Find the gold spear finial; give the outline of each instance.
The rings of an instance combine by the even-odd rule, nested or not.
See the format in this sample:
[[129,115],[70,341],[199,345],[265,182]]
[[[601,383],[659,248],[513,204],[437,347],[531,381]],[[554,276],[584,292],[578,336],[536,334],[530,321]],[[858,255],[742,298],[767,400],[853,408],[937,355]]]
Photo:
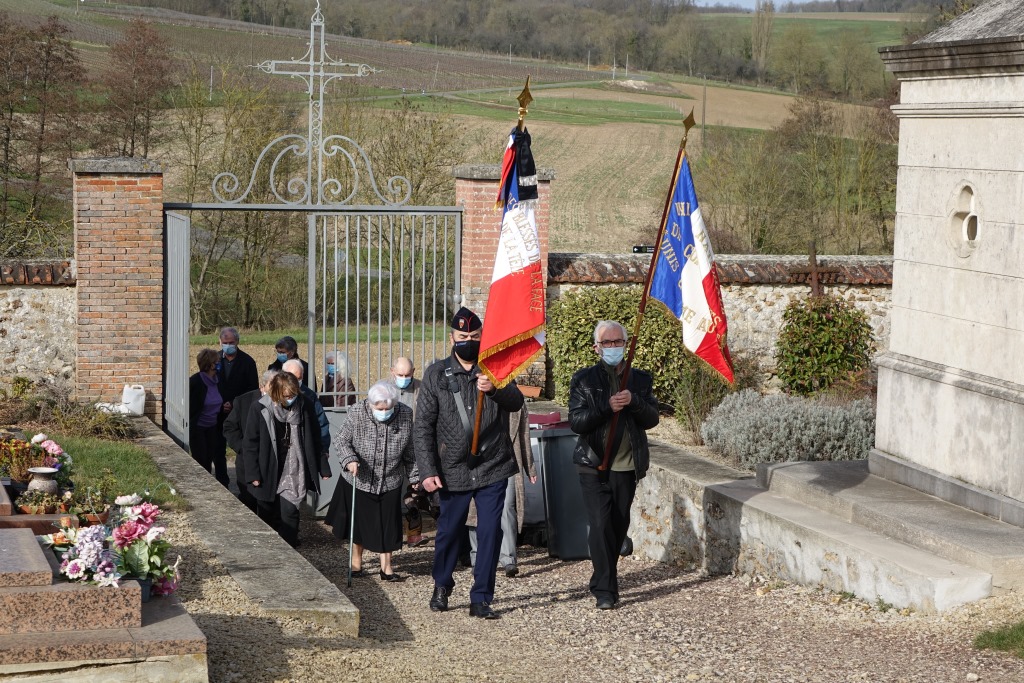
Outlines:
[[685,149],[689,131],[696,123],[692,107],[690,112],[683,122],[684,128],[684,135],[681,142],[681,149]]
[[528,75],[524,88],[517,98],[519,103],[518,116],[518,128],[521,132],[524,128],[524,122],[525,118],[528,113],[528,106],[533,100],[529,88],[530,77]]

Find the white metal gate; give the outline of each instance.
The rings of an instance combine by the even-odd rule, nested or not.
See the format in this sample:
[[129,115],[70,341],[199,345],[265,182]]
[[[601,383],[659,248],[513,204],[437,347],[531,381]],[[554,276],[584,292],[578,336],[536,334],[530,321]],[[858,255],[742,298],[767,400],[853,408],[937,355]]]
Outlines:
[[166,212],[164,218],[166,264],[165,262],[166,284],[164,292],[165,305],[164,394],[164,418],[167,432],[184,447],[188,448],[189,414],[187,380],[189,374],[190,286],[190,219],[182,214]]
[[346,366],[354,389],[345,390],[346,383],[340,383],[340,392],[326,392],[333,405],[341,408],[363,396],[373,382],[388,377],[393,360],[401,356],[409,357],[420,371],[437,357],[447,355],[447,321],[460,304],[461,211],[440,207],[418,211],[357,211],[316,215],[310,219],[309,284],[309,359],[319,376],[323,376],[325,355],[334,353],[337,367]]

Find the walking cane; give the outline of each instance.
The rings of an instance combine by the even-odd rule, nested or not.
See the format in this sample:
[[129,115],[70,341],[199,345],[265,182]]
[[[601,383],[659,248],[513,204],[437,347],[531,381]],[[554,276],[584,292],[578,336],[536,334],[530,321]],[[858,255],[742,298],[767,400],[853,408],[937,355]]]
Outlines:
[[352,474],[352,502],[350,514],[350,526],[349,549],[348,574],[347,579],[347,587],[351,589],[352,583],[352,565],[354,545],[354,523],[356,492],[356,474]]

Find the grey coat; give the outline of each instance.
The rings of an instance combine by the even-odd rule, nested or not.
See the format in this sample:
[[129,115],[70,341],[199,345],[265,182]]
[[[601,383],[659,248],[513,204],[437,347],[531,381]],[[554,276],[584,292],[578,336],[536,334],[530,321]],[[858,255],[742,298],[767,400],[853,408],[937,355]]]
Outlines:
[[[524,397],[514,382],[484,398],[480,435],[480,453],[476,457],[469,454],[478,393],[476,385],[477,366],[466,371],[453,355],[448,358],[435,362],[424,372],[417,402],[414,436],[416,458],[420,480],[439,475],[443,485],[451,491],[472,491],[509,478],[518,472],[509,431],[509,415],[522,409]],[[456,405],[450,382],[457,386],[470,423],[470,433],[466,433]],[[451,377],[445,375],[451,365]]]
[[411,481],[418,482],[412,439],[413,425],[412,410],[403,404],[396,402],[394,414],[385,423],[374,419],[368,399],[349,410],[346,420],[334,440],[333,445],[341,464],[344,478],[351,486],[351,477],[346,468],[350,462],[358,462],[356,488],[376,495],[402,487],[407,473]]

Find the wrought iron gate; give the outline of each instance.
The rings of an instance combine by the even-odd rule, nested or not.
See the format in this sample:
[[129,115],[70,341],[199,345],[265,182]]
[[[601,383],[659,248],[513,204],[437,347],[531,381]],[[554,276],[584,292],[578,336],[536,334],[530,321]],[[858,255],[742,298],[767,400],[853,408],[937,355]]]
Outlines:
[[[184,235],[185,242],[169,249],[168,284],[168,357],[165,381],[167,427],[184,445],[188,441],[187,379],[188,375],[189,288],[188,218],[166,211],[282,211],[306,214],[308,235],[307,294],[308,347],[306,354],[313,386],[323,374],[325,353],[344,354],[355,389],[327,393],[341,410],[353,398],[363,394],[371,383],[387,376],[394,357],[407,356],[421,369],[437,356],[446,354],[447,320],[460,303],[461,208],[409,206],[413,185],[406,177],[394,176],[378,184],[369,156],[357,142],[341,134],[323,135],[324,88],[335,79],[368,75],[374,71],[369,65],[345,63],[327,56],[323,17],[318,0],[311,20],[308,52],[299,60],[268,60],[256,66],[265,72],[299,78],[307,84],[309,98],[306,135],[288,133],[268,142],[257,158],[247,180],[227,171],[215,175],[210,191],[216,203],[165,203],[167,234]],[[359,200],[381,204],[354,205]]]

